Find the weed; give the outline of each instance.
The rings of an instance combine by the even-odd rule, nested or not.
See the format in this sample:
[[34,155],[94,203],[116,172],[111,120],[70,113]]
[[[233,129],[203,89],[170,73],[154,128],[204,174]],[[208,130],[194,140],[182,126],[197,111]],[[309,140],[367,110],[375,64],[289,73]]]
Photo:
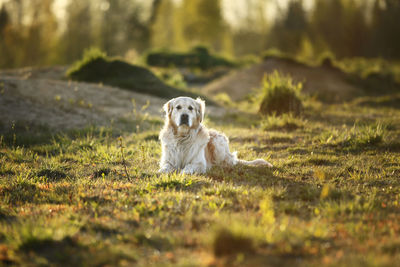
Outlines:
[[303,120],[300,118],[293,116],[292,113],[286,114],[287,113],[280,115],[282,116],[278,116],[274,113],[266,117],[262,120],[261,127],[265,130],[283,130],[292,131],[301,128],[303,128],[307,121]]
[[124,148],[125,148],[123,144],[123,138],[120,136],[118,139],[119,143],[120,153],[122,162],[124,169],[125,174],[128,179],[130,179],[130,176],[127,169],[127,166],[125,158]]
[[300,92],[302,88],[302,83],[294,84],[292,80],[289,76],[285,76],[276,71],[273,74],[265,76],[263,81],[262,96],[262,101],[259,110],[260,114],[275,114],[280,115],[284,113],[291,113],[294,115],[299,115],[303,108],[300,96]]

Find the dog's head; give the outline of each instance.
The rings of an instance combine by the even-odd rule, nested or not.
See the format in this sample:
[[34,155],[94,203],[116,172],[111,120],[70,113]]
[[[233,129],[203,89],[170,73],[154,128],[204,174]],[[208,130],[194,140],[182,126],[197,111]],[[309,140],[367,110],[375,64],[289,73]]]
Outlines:
[[164,110],[166,113],[166,119],[175,127],[179,129],[184,129],[197,128],[203,120],[204,116],[205,108],[205,102],[199,98],[195,99],[188,97],[180,97],[169,100],[164,106]]

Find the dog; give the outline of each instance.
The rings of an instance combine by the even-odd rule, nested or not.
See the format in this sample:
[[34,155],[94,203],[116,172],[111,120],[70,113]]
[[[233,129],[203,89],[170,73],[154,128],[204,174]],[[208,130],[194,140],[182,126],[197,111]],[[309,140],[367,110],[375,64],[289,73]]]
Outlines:
[[162,148],[162,153],[159,172],[164,173],[179,172],[187,174],[203,174],[214,165],[227,166],[233,166],[239,163],[252,166],[262,166],[273,167],[270,163],[262,159],[257,159],[252,161],[238,160],[236,152],[231,153],[229,149],[229,140],[224,134],[212,129],[208,129],[202,124],[205,112],[205,102],[199,98],[195,99],[188,97],[178,97],[170,100],[163,107],[165,114],[165,123],[163,128],[160,133],[159,138]]

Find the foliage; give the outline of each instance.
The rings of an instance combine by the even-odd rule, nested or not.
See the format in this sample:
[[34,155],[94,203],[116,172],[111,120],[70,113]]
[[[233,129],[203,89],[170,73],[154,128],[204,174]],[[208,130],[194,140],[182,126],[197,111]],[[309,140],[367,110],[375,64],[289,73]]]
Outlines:
[[185,95],[193,97],[197,97],[198,95],[184,90],[175,88],[165,84],[150,71],[143,67],[138,66],[116,59],[110,59],[105,56],[106,55],[97,49],[89,49],[84,54],[83,59],[74,64],[67,72],[68,77],[74,80],[90,82],[97,82],[138,92],[150,94],[165,98],[170,98]]
[[[128,57],[133,54],[141,54],[145,51],[157,49],[172,49],[176,51],[184,51],[196,45],[203,44],[224,56],[233,56],[260,55],[265,49],[278,49],[285,53],[310,59],[319,57],[322,53],[329,52],[340,58],[360,56],[372,58],[381,57],[393,60],[400,59],[398,50],[400,31],[399,23],[400,5],[398,1],[390,0],[373,0],[369,1],[347,0],[314,0],[312,8],[307,11],[300,0],[288,1],[284,5],[262,0],[242,1],[228,5],[223,0],[192,0],[176,1],[172,0],[139,1],[110,0],[106,2],[98,2],[74,0],[62,1],[65,6],[53,0],[38,1],[21,0],[17,1],[3,1],[0,11],[0,68],[10,68],[24,66],[41,66],[55,64],[68,64],[78,59],[84,50],[95,45],[113,56]],[[268,21],[265,13],[267,9],[276,11],[273,20]]]
[[285,76],[276,71],[274,73],[265,76],[263,81],[262,96],[262,101],[259,110],[260,114],[273,114],[280,115],[284,113],[291,113],[294,115],[299,115],[303,108],[300,96],[300,92],[302,87],[302,83],[294,84],[292,80],[289,76]]
[[93,31],[93,24],[94,17],[91,11],[91,5],[88,1],[70,0],[66,9],[66,29],[60,37],[60,41],[57,53],[60,53],[58,61],[62,63],[70,63],[79,58],[84,50],[90,48],[88,47],[93,46],[93,42],[95,37]]
[[198,46],[193,48],[190,52],[184,53],[165,52],[161,51],[157,52],[148,52],[146,59],[146,63],[151,66],[166,67],[174,66],[177,67],[200,68],[205,70],[221,66],[228,67],[234,67],[235,63],[224,58],[220,57],[210,54],[207,48],[202,46]]
[[82,59],[77,61],[69,68],[67,72],[67,76],[70,76],[72,73],[77,72],[86,65],[93,61],[98,60],[106,60],[107,58],[107,54],[103,51],[96,47],[90,47],[92,48],[85,49],[83,53]]
[[301,42],[307,33],[308,22],[306,17],[306,13],[304,9],[301,1],[290,1],[287,8],[285,13],[276,20],[274,25],[269,34],[271,35],[270,40],[270,47],[275,47],[290,54],[294,55],[299,52]]

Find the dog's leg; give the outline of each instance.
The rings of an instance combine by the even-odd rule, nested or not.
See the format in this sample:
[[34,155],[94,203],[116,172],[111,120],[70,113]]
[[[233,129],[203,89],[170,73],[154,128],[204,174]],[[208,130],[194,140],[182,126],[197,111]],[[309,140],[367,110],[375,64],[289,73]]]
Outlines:
[[176,170],[172,165],[168,163],[164,163],[160,168],[158,171],[160,173],[170,173]]
[[258,159],[251,161],[242,160],[237,158],[237,152],[230,152],[228,138],[224,135],[219,133],[214,136],[212,142],[212,146],[214,147],[214,151],[213,151],[216,164],[224,164],[229,166],[233,166],[239,163],[240,164],[251,166],[260,166],[273,167],[273,165],[263,159]]
[[249,166],[268,166],[266,167],[272,168],[273,166],[272,164],[268,162],[263,159],[258,159],[250,161],[243,160],[239,159],[238,162],[238,163]]
[[182,173],[185,174],[203,173],[207,172],[206,171],[206,163],[204,162],[199,162],[197,163],[192,163],[188,164],[183,168]]

